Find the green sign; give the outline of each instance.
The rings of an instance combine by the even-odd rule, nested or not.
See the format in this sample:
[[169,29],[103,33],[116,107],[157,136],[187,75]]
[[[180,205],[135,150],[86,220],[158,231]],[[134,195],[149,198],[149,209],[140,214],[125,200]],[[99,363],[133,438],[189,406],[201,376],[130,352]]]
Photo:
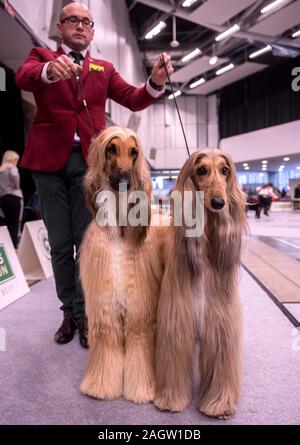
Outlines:
[[4,245],[0,245],[0,285],[10,279],[14,277],[14,274],[7,257],[4,247]]

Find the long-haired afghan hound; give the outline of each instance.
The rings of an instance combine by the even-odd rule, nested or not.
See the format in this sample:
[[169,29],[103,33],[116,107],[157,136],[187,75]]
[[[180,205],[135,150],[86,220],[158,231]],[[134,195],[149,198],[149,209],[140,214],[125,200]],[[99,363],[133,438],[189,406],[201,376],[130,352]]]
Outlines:
[[[86,199],[89,207],[95,216],[100,207],[103,215],[108,211],[108,203],[104,200],[98,200],[99,192],[112,192],[117,204],[116,225],[99,226],[94,218],[85,235],[80,252],[80,274],[84,293],[89,332],[89,351],[88,364],[81,386],[81,391],[90,396],[102,399],[112,399],[121,396],[138,403],[145,403],[154,399],[155,387],[154,359],[155,349],[155,327],[157,306],[162,272],[159,235],[157,231],[147,225],[120,225],[120,218],[124,216],[124,211],[119,211],[120,196],[119,185],[124,183],[129,196],[132,191],[143,191],[146,197],[139,212],[150,212],[151,179],[138,137],[132,130],[115,127],[109,127],[93,140],[88,160],[89,167],[85,180]],[[130,203],[125,209],[125,218],[132,208]],[[150,220],[150,214],[146,217]]]
[[200,337],[200,355],[199,359],[200,377],[200,397],[199,410],[209,416],[225,418],[231,415],[235,410],[239,394],[240,380],[241,313],[237,285],[237,274],[240,262],[242,232],[246,229],[244,197],[238,186],[234,165],[228,155],[218,150],[206,150],[193,153],[182,168],[176,183],[175,190],[180,192],[191,191],[193,197],[196,191],[204,191],[204,235],[197,237],[186,237],[185,226],[170,228],[168,242],[168,253],[158,309],[156,355],[156,380],[157,390],[155,405],[162,410],[179,411],[183,410],[191,399],[193,376],[193,360],[195,340]]

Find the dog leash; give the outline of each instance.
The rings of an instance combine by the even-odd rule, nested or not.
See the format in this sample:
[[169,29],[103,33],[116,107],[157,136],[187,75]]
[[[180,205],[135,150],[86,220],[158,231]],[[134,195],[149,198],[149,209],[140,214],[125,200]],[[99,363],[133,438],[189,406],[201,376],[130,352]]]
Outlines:
[[175,94],[171,80],[169,75],[165,61],[163,56],[161,53],[160,57],[163,63],[163,65],[165,69],[168,81],[170,85],[174,100],[177,112],[181,126],[182,132],[184,137],[186,148],[188,155],[189,156],[190,156],[190,152],[184,128],[181,117],[180,113],[176,99]]
[[81,75],[77,74],[75,76],[77,83],[82,99],[85,110],[88,118],[90,127],[93,137],[97,136],[96,135],[95,130],[93,125],[91,116],[87,103],[85,94],[80,76]]

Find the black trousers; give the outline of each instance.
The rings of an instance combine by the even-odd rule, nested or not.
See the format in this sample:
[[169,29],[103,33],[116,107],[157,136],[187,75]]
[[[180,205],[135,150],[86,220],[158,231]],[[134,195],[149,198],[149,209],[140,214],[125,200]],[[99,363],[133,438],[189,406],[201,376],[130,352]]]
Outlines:
[[21,205],[21,198],[17,196],[8,194],[1,197],[1,203],[0,201],[2,211],[5,216],[5,221],[8,229],[15,248],[17,248],[20,217]]
[[83,186],[83,179],[86,172],[87,166],[83,157],[81,150],[72,150],[68,163],[62,170],[53,173],[41,172],[32,172],[40,200],[42,216],[48,231],[49,242],[51,249],[51,257],[56,287],[57,294],[62,303],[61,310],[66,314],[72,315],[76,318],[80,318],[84,316],[84,298],[79,278],[79,269],[76,257],[74,259],[74,245],[77,253],[78,252],[84,233],[92,217],[85,205]]
[[261,210],[263,209],[265,214],[270,210],[272,202],[272,198],[271,197],[267,197],[260,195],[259,194],[258,199],[259,201],[257,206],[256,213],[256,217],[260,218]]

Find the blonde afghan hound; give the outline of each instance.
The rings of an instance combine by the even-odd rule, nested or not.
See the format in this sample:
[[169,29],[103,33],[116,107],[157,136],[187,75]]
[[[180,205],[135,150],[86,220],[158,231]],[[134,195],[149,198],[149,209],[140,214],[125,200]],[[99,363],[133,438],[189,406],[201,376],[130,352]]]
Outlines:
[[245,203],[243,195],[238,186],[234,165],[229,157],[219,150],[205,150],[193,153],[187,161],[180,172],[175,188],[183,195],[184,191],[192,191],[193,201],[196,191],[204,191],[204,235],[197,237],[186,237],[185,226],[177,227],[173,225],[169,231],[168,246],[168,253],[158,309],[156,355],[156,378],[157,392],[154,404],[162,410],[181,411],[186,407],[191,398],[193,378],[193,357],[196,337],[200,337],[200,355],[199,359],[200,377],[200,397],[199,410],[206,415],[221,418],[228,418],[235,410],[240,388],[240,362],[241,316],[237,284],[237,274],[240,262],[242,232],[245,230]]
[[[150,211],[151,180],[138,137],[132,130],[115,127],[109,127],[93,140],[88,160],[89,167],[85,182],[87,204],[95,216],[99,210],[106,216],[110,205],[100,194],[108,191],[116,200],[116,224],[99,225],[95,218],[88,228],[84,238],[80,253],[80,272],[84,293],[89,332],[89,351],[88,364],[81,386],[81,391],[90,396],[101,399],[113,399],[123,395],[126,399],[139,403],[144,403],[153,400],[155,392],[154,360],[155,348],[155,327],[157,306],[162,272],[160,248],[161,244],[156,231],[149,227]],[[119,221],[133,209],[131,203],[121,212],[119,205],[124,191],[119,191],[119,184],[124,185],[129,197],[132,191],[144,192],[145,199],[141,199],[141,205],[137,214],[146,213],[147,225],[125,225]]]

